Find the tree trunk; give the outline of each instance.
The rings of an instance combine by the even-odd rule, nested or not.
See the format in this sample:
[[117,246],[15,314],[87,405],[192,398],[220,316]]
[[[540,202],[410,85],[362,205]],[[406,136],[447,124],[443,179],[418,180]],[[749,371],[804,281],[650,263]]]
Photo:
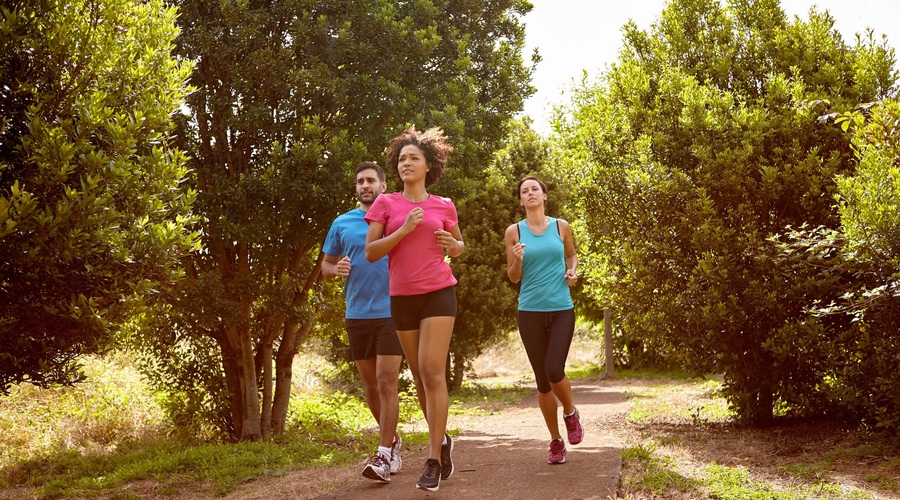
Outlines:
[[283,433],[291,394],[292,382],[292,364],[299,347],[305,340],[314,325],[316,315],[311,313],[305,323],[301,326],[294,323],[285,326],[284,337],[277,354],[275,362],[275,389],[272,413],[272,433],[278,435]]
[[238,372],[238,365],[234,350],[228,342],[223,328],[214,337],[218,344],[222,355],[222,362],[228,396],[230,416],[229,429],[232,438],[236,439],[241,435],[242,429],[241,408],[243,407]]
[[454,392],[460,390],[464,378],[465,362],[465,358],[458,353],[454,353],[452,357],[452,364],[451,361],[451,356],[448,354],[446,371],[447,375],[447,384],[449,392]]
[[234,428],[234,438],[244,441],[251,440],[256,440],[261,436],[258,388],[255,373],[255,364],[249,330],[245,327],[231,326],[225,325],[224,329],[225,342],[222,346],[223,362]]
[[[292,366],[295,350],[288,349],[287,342],[282,341],[275,359],[275,385],[271,416],[271,430],[274,435],[279,435],[283,433],[285,429],[286,417],[291,394],[292,382]],[[286,326],[285,327],[285,337],[288,337],[288,331],[291,329],[297,330],[296,325]]]
[[250,332],[247,326],[243,325],[239,327],[226,327],[226,330],[236,330],[233,335],[237,337],[239,350],[237,358],[238,362],[237,370],[238,384],[241,397],[240,420],[240,431],[238,436],[241,441],[255,441],[261,437],[261,425],[259,391],[257,382],[253,347]]
[[773,421],[774,415],[774,396],[772,388],[769,384],[763,384],[757,390],[750,411],[750,420],[752,425],[756,427],[764,427],[768,425]]
[[[306,318],[302,325],[295,320],[285,322],[282,338],[275,360],[275,388],[272,406],[272,434],[279,435],[283,433],[290,399],[292,384],[292,365],[294,357],[312,329],[319,310],[316,308],[308,313]],[[292,307],[299,307],[307,303],[308,292],[317,285],[321,277],[321,262],[324,256],[320,251],[316,262],[301,290],[299,289],[292,300]]]
[[605,308],[603,321],[604,325],[604,342],[605,364],[605,371],[604,376],[608,378],[614,377],[614,352],[612,330],[612,312],[610,308]]
[[260,347],[262,355],[261,354],[263,393],[261,423],[261,432],[262,436],[270,436],[272,429],[272,411],[273,389],[273,348],[272,341],[267,337]]

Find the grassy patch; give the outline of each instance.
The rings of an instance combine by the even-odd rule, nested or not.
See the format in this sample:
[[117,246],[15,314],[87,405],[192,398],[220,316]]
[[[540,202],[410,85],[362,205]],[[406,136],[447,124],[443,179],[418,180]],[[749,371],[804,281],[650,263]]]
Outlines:
[[617,383],[627,388],[626,396],[633,406],[625,421],[628,445],[623,451],[622,488],[625,498],[728,499],[820,499],[851,500],[896,497],[897,489],[896,445],[875,436],[863,436],[843,428],[839,422],[785,422],[766,429],[743,428],[737,425],[721,394],[719,380],[656,376],[639,373],[633,379],[617,372]]
[[227,444],[216,443],[185,446],[176,442],[161,442],[127,452],[110,455],[102,455],[69,451],[52,454],[26,461],[6,471],[9,483],[35,486],[43,496],[84,496],[101,492],[131,481],[151,478],[159,482],[172,486],[200,481],[209,484],[212,492],[221,495],[231,492],[241,483],[263,476],[280,476],[292,468],[320,464],[346,464],[357,460],[363,448],[346,443],[336,447],[305,439],[283,439],[281,443],[271,441]]
[[566,373],[569,378],[574,380],[579,379],[584,379],[597,377],[605,371],[605,367],[598,364],[588,362],[590,363],[577,363],[567,366]]
[[517,403],[532,392],[530,388],[522,385],[502,383],[482,383],[475,381],[464,380],[460,390],[450,394],[450,415],[489,415],[509,406]]
[[[328,465],[348,465],[357,462],[375,447],[378,439],[375,421],[360,395],[318,390],[314,381],[307,381],[307,391],[300,391],[291,399],[284,435],[252,443],[205,442],[173,431],[167,424],[152,395],[126,357],[120,355],[106,358],[90,358],[84,363],[90,381],[75,387],[41,390],[28,385],[16,387],[0,408],[0,488],[31,487],[36,495],[47,498],[104,496],[129,497],[128,483],[152,482],[155,494],[200,488],[216,495],[227,495],[243,483],[265,477],[278,477],[292,470]],[[514,404],[530,393],[530,388],[512,383],[482,383],[466,381],[460,391],[450,395],[452,414],[485,415]],[[401,393],[401,424],[419,421],[422,417],[414,391]],[[428,444],[427,432],[403,432],[405,449],[418,450]]]
[[682,475],[675,470],[673,459],[656,453],[656,444],[651,440],[646,443],[624,448],[622,452],[623,461],[629,464],[629,468],[624,471],[623,480],[634,490],[659,496],[671,495],[675,492],[686,493],[696,490],[696,482]]

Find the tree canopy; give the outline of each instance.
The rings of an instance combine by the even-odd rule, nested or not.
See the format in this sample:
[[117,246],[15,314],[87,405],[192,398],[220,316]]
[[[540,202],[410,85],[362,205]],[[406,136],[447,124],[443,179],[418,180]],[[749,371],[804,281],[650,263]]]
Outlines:
[[116,0],[12,1],[0,7],[0,305],[0,392],[6,392],[10,384],[26,381],[42,386],[79,381],[78,356],[107,350],[120,326],[136,314],[158,288],[179,279],[179,258],[194,248],[196,237],[186,230],[193,193],[179,184],[186,174],[185,156],[171,144],[172,114],[182,104],[191,65],[171,57],[175,12],[156,1]]
[[[149,348],[148,366],[160,382],[185,403],[220,409],[215,420],[236,439],[252,439],[281,429],[287,409],[293,357],[314,323],[318,308],[319,247],[333,218],[353,205],[352,168],[361,160],[381,161],[387,139],[409,125],[442,127],[454,143],[451,172],[436,188],[438,194],[453,197],[471,187],[472,173],[480,171],[504,132],[504,124],[530,92],[530,70],[520,55],[525,35],[519,19],[531,6],[523,0],[437,1],[346,1],[290,0],[272,3],[184,0],[173,3],[180,9],[177,54],[197,65],[190,82],[197,89],[188,97],[189,114],[181,117],[180,145],[191,154],[190,186],[199,192],[195,206],[204,248],[186,261],[188,279],[169,291],[170,303],[145,323],[142,344]],[[190,394],[212,394],[211,400],[189,402]],[[220,362],[222,368],[207,373],[198,366],[214,367]]]
[[834,28],[834,20],[826,13],[812,11],[808,20],[788,21],[777,0],[733,0],[724,5],[715,0],[673,0],[648,32],[627,24],[620,58],[596,84],[587,83],[575,92],[571,105],[560,110],[555,125],[562,146],[571,152],[572,169],[585,180],[578,196],[592,253],[603,255],[613,265],[614,275],[608,284],[631,359],[646,362],[673,361],[694,373],[724,372],[728,399],[744,419],[760,424],[770,419],[777,404],[815,412],[822,395],[820,390],[822,354],[817,341],[841,325],[818,321],[808,313],[810,297],[796,287],[775,263],[778,249],[771,237],[803,225],[837,228],[840,222],[834,203],[836,176],[851,174],[856,164],[847,135],[823,116],[889,95],[897,81],[892,48],[868,35],[849,47]]

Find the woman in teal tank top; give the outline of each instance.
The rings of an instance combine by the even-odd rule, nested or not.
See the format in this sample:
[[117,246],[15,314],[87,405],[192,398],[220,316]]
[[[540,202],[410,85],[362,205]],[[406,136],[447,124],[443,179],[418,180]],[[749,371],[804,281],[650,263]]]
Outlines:
[[505,234],[505,241],[508,265],[507,274],[513,283],[521,282],[517,320],[521,338],[535,375],[540,409],[551,436],[548,464],[565,464],[567,451],[559,429],[558,408],[562,406],[568,441],[574,446],[583,440],[584,431],[578,411],[574,404],[570,381],[565,372],[565,364],[574,333],[575,315],[569,287],[576,283],[578,261],[570,226],[565,220],[550,218],[545,213],[547,190],[545,184],[535,177],[529,176],[519,181],[517,188],[518,201],[525,209],[527,218],[508,227]]

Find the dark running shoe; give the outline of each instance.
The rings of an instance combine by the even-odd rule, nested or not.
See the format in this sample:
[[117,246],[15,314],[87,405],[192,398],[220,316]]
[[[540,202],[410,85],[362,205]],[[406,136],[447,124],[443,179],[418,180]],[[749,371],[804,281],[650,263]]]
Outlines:
[[402,466],[402,460],[399,454],[400,449],[402,445],[402,440],[399,435],[395,435],[391,448],[390,473],[394,474],[398,472]]
[[567,453],[565,445],[562,439],[555,439],[550,442],[550,448],[548,462],[550,464],[562,464],[566,462],[566,453]]
[[573,445],[579,444],[583,440],[584,434],[584,429],[580,421],[580,416],[577,408],[576,407],[573,416],[564,416],[564,420],[567,431],[569,443]]
[[421,476],[416,485],[417,489],[422,489],[430,491],[438,491],[441,479],[441,464],[438,460],[429,458],[427,459]]
[[451,456],[454,444],[452,439],[449,435],[445,433],[447,443],[442,445],[441,450],[441,479],[445,480],[451,477],[454,471],[454,468]]
[[367,462],[363,472],[363,476],[370,479],[386,482],[391,482],[390,473],[390,464],[380,453],[376,452]]

